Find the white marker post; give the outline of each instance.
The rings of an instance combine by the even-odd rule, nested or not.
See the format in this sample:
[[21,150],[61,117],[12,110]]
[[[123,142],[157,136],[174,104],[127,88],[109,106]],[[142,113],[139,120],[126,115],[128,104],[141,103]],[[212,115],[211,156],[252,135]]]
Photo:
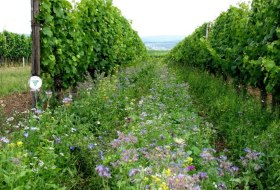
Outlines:
[[36,76],[32,76],[29,80],[29,86],[30,88],[32,93],[34,93],[35,97],[35,102],[33,103],[32,101],[32,105],[33,104],[35,104],[31,106],[33,107],[34,109],[37,103],[37,96],[36,92],[39,91],[42,86],[42,79],[40,77]]

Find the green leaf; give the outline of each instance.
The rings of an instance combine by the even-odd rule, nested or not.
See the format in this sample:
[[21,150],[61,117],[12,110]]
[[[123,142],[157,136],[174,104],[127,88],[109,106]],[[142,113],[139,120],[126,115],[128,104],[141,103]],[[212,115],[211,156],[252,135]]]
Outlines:
[[48,37],[52,37],[53,35],[53,33],[49,27],[46,27],[42,29],[43,34],[47,35]]

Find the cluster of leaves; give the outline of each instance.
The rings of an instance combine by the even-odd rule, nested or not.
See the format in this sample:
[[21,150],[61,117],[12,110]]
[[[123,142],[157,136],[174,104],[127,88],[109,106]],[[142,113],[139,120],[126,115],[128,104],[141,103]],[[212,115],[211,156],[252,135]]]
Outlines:
[[[193,34],[187,37],[171,51],[169,58],[179,62],[197,66],[201,68],[209,70],[212,74],[222,74],[226,80],[229,75],[239,85],[251,85],[260,88],[265,95],[268,92],[272,93],[275,100],[279,101],[280,96],[279,85],[280,85],[279,66],[280,55],[279,50],[280,41],[279,37],[279,12],[280,6],[279,1],[275,0],[270,1],[266,0],[254,0],[250,8],[244,2],[237,7],[232,6],[225,12],[221,13],[217,19],[212,23],[207,23],[198,28]],[[208,29],[208,37],[206,35]]]
[[40,6],[40,14],[37,18],[41,25],[42,30],[41,35],[41,65],[43,78],[45,79],[46,88],[53,88],[57,91],[68,88],[72,86],[76,86],[78,82],[83,81],[88,71],[92,77],[95,72],[104,72],[108,74],[114,70],[118,64],[126,64],[135,59],[143,56],[146,52],[146,48],[138,35],[131,27],[129,22],[122,16],[120,11],[112,5],[112,1],[94,0],[83,0],[73,6],[66,0],[42,0]]
[[0,58],[5,59],[12,61],[20,59],[23,57],[27,58],[31,56],[31,39],[30,37],[25,35],[21,35],[14,33],[6,31],[2,31],[4,32],[0,33]]

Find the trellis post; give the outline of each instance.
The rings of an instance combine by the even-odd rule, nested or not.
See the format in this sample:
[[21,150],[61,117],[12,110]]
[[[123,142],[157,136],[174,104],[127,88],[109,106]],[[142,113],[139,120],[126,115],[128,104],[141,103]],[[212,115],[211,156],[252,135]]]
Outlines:
[[[31,19],[32,37],[32,76],[40,76],[40,25],[38,21],[37,22],[36,17],[39,13],[39,8],[40,0],[31,0]],[[37,92],[32,92],[32,107],[35,108],[37,100],[36,93]]]

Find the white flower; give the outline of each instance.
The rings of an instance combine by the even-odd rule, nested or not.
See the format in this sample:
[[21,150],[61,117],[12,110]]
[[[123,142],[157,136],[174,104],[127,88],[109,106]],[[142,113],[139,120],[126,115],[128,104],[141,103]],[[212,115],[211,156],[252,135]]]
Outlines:
[[14,117],[9,117],[9,119],[8,117],[6,121],[9,122],[13,121],[14,119]]
[[185,140],[180,138],[174,138],[175,143],[180,144],[184,144],[185,142]]
[[39,159],[39,164],[38,164],[41,168],[44,164],[44,162],[40,160]]
[[0,141],[7,144],[10,142],[8,138],[4,137],[2,137],[1,136]]

